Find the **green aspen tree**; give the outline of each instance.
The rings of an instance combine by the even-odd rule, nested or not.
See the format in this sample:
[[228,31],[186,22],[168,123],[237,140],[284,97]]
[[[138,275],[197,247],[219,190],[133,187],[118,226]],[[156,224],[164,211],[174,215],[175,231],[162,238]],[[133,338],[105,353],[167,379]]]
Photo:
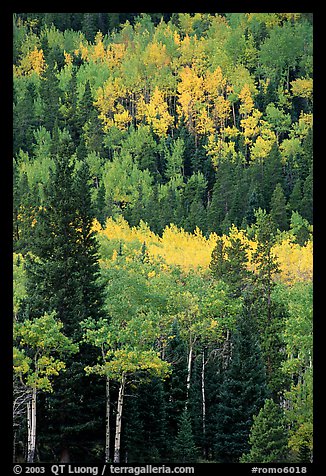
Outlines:
[[27,404],[27,423],[28,427],[27,462],[34,463],[36,446],[37,400],[37,396],[38,392],[52,392],[52,378],[58,376],[59,373],[65,370],[66,365],[62,358],[65,354],[77,353],[78,349],[78,345],[74,343],[62,333],[63,324],[57,320],[54,312],[50,314],[45,313],[42,317],[14,323],[14,340],[17,344],[14,348],[14,373],[18,375],[23,385],[30,389],[31,397]]

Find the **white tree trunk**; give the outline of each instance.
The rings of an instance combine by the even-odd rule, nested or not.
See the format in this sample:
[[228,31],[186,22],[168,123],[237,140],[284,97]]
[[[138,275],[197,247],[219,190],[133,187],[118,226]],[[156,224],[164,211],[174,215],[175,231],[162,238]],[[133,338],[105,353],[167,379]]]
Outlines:
[[106,377],[106,428],[105,449],[105,462],[108,463],[110,459],[110,381],[109,377]]
[[185,407],[187,410],[189,394],[191,377],[191,372],[192,358],[192,354],[193,348],[191,343],[189,350],[188,359],[187,377],[186,386],[186,400]]
[[125,374],[122,374],[122,378],[119,390],[118,401],[116,420],[115,440],[114,453],[114,463],[120,463],[120,455],[121,435],[121,428],[122,414],[124,398],[125,386],[126,382],[126,378]]
[[206,409],[205,388],[205,352],[203,348],[202,355],[202,363],[201,382],[202,402],[202,421],[203,441],[203,456],[206,457],[206,448],[205,444],[206,430]]
[[28,463],[32,463],[34,462],[36,443],[36,399],[37,393],[36,388],[33,388],[32,393],[32,397],[31,401],[27,403],[27,415],[28,437],[27,460]]

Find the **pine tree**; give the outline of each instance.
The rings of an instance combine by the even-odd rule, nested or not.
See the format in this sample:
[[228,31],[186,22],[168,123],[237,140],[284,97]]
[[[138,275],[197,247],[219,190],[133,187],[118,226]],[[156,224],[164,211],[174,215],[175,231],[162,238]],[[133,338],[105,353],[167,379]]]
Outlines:
[[173,450],[173,459],[175,463],[181,463],[185,464],[192,463],[196,462],[197,454],[198,451],[195,445],[192,431],[192,427],[190,417],[187,410],[184,410],[182,414],[180,419],[178,432],[177,436],[174,441]]
[[216,411],[216,424],[215,453],[217,461],[230,463],[239,461],[242,454],[248,450],[248,438],[253,420],[253,416],[257,414],[262,406],[267,395],[266,378],[257,334],[254,323],[249,313],[247,312],[239,317],[238,324],[231,340],[232,344],[232,352],[229,365],[225,371],[218,396]]
[[303,196],[300,207],[299,211],[303,218],[305,218],[311,224],[313,224],[313,175],[314,174],[310,173],[305,180],[303,186]]
[[272,249],[276,241],[275,230],[275,225],[270,215],[259,209],[256,214],[256,234],[257,248],[252,257],[253,263],[256,269],[253,291],[247,298],[248,305],[251,309],[259,331],[260,343],[265,364],[268,384],[274,398],[277,399],[280,391],[284,386],[284,374],[281,368],[282,363],[285,358],[284,351],[283,336],[282,331],[284,327],[285,317],[285,310],[283,305],[277,303],[273,300],[272,293],[275,286],[275,276],[279,271],[279,265]]
[[241,239],[230,232],[229,240],[229,244],[225,244],[221,237],[217,237],[217,243],[212,253],[212,258],[210,264],[210,269],[214,278],[223,280],[229,286],[230,292],[233,297],[239,297],[250,283],[251,273],[247,270],[248,258],[248,247],[240,240]]
[[[31,251],[26,263],[27,291],[26,309],[31,317],[37,317],[46,312],[56,311],[58,318],[62,321],[65,334],[78,343],[82,333],[79,323],[89,317],[97,318],[101,315],[103,302],[102,289],[98,282],[99,268],[97,254],[97,245],[91,228],[94,215],[91,207],[88,165],[84,164],[75,175],[74,164],[71,155],[73,148],[69,134],[53,134],[58,138],[53,147],[56,169],[51,174],[44,205],[37,216]],[[100,378],[94,375],[91,386],[83,368],[97,357],[85,343],[74,358],[68,360],[66,373],[57,378],[53,392],[44,403],[47,408],[47,419],[42,423],[47,427],[52,428],[51,436],[52,442],[60,451],[65,447],[77,452],[79,438],[91,439],[92,431],[98,430],[100,412],[98,405],[105,393],[101,387],[102,383]],[[44,448],[50,444],[45,431],[44,437],[40,435],[40,443]]]
[[43,125],[48,131],[52,131],[54,129],[56,124],[61,125],[60,103],[60,99],[62,92],[59,86],[59,80],[57,76],[57,67],[53,60],[47,64],[47,67],[43,77],[41,80],[40,91],[40,95],[42,100],[43,108],[42,121],[41,125]]
[[271,198],[271,203],[270,207],[271,209],[270,213],[273,220],[275,224],[280,231],[288,230],[288,220],[286,204],[286,200],[282,186],[279,182],[275,188],[273,194]]
[[289,212],[296,211],[298,211],[300,208],[302,197],[302,183],[300,179],[298,178],[295,182],[288,201],[288,205],[287,207]]
[[271,399],[267,399],[263,407],[260,411],[257,416],[254,416],[254,421],[250,433],[249,441],[250,447],[250,451],[241,457],[240,462],[245,463],[282,463],[287,461],[288,447],[288,440],[287,427],[284,412],[280,406]]

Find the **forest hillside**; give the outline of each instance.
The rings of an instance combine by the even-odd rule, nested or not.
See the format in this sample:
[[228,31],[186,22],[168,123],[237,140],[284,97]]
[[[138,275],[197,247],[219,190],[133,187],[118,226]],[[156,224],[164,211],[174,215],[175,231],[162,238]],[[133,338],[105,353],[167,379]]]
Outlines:
[[308,463],[313,459],[312,397],[313,111],[313,36],[312,13],[18,13],[13,15],[13,98],[14,396],[14,461],[41,462],[198,463]]

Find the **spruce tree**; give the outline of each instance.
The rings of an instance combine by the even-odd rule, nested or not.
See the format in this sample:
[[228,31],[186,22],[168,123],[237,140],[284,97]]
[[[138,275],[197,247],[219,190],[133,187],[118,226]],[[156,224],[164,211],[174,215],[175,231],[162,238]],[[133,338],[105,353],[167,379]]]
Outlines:
[[[50,182],[47,188],[44,206],[37,216],[31,251],[26,261],[27,292],[26,309],[31,317],[37,317],[45,312],[56,311],[58,318],[63,322],[65,335],[78,342],[82,334],[79,323],[89,317],[97,318],[101,315],[103,302],[102,289],[98,281],[99,270],[96,241],[91,228],[94,215],[91,206],[88,166],[84,163],[76,174],[71,153],[74,149],[69,134],[54,134],[57,141],[53,147],[55,163],[55,171],[50,173]],[[80,439],[92,439],[92,431],[98,430],[100,413],[98,404],[105,393],[101,387],[101,381],[98,376],[93,377],[91,386],[84,370],[85,365],[92,363],[95,357],[86,345],[80,347],[79,353],[68,361],[66,372],[56,380],[53,394],[48,396],[43,405],[48,407],[44,424],[47,428],[51,428],[51,441],[60,453],[64,447],[73,448],[76,458]],[[41,431],[40,444],[45,448],[51,444],[47,437],[43,437]],[[94,442],[90,444],[90,451]]]
[[260,343],[266,368],[267,378],[269,388],[272,392],[273,398],[277,399],[282,388],[284,388],[284,381],[285,377],[281,367],[283,360],[285,359],[283,337],[283,330],[285,322],[285,310],[284,305],[277,303],[273,298],[273,292],[275,285],[275,277],[280,271],[278,263],[273,251],[273,247],[276,241],[275,225],[270,215],[261,209],[256,212],[255,238],[257,245],[256,251],[252,254],[252,260],[256,270],[253,289],[246,299],[247,304],[251,309],[259,331]]
[[250,283],[251,273],[247,270],[248,258],[248,247],[237,237],[231,234],[229,238],[229,243],[227,246],[221,237],[217,237],[217,242],[212,254],[210,265],[210,268],[213,278],[221,280],[228,284],[230,292],[233,297],[239,297],[244,291]]
[[195,445],[192,431],[192,427],[190,417],[187,410],[185,409],[182,414],[180,419],[178,433],[174,441],[173,450],[173,461],[176,463],[181,463],[185,464],[192,463],[196,462],[197,456],[198,451]]
[[289,212],[296,211],[298,211],[300,208],[302,197],[302,183],[300,179],[298,178],[295,182],[288,201],[288,205],[287,207]]
[[49,61],[43,77],[41,81],[40,90],[40,94],[42,102],[43,107],[43,111],[41,124],[49,131],[53,130],[56,124],[61,126],[60,99],[62,92],[59,86],[59,80],[57,76],[57,67],[54,61]]
[[299,211],[303,218],[305,218],[311,224],[313,224],[313,173],[311,172],[307,177],[304,182],[303,187],[303,196],[300,207]]
[[250,451],[241,457],[240,462],[245,463],[279,463],[286,462],[286,458],[288,453],[288,432],[283,409],[271,399],[267,399],[263,407],[260,411],[257,416],[254,416],[254,421],[250,433],[249,441],[250,447]]
[[288,219],[286,205],[286,200],[282,186],[279,182],[275,188],[271,198],[271,202],[270,206],[271,210],[270,213],[273,220],[275,224],[280,231],[288,230]]
[[232,344],[232,351],[229,364],[224,373],[216,408],[216,420],[215,457],[218,462],[236,463],[242,454],[248,450],[248,438],[253,420],[253,416],[257,414],[262,406],[267,395],[266,378],[257,334],[254,323],[249,312],[245,312],[239,318],[238,323],[231,340]]

